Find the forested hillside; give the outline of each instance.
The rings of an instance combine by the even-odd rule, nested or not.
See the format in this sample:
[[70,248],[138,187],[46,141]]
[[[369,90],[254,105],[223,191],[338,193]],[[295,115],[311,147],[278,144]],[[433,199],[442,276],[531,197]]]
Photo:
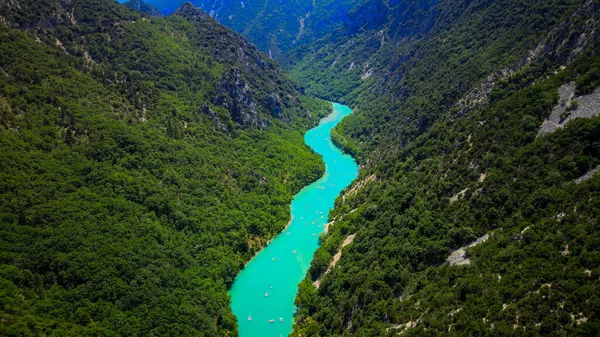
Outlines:
[[[366,1],[332,0],[319,1],[309,0],[283,1],[266,0],[254,1],[206,0],[190,0],[194,5],[201,8],[221,23],[244,35],[262,51],[282,62],[287,62],[287,52],[299,46],[304,46],[312,44],[314,40],[325,36],[351,22],[355,22],[352,12]],[[187,0],[145,0],[165,13],[171,13]]]
[[109,0],[14,0],[0,2],[0,206],[0,336],[122,336],[221,336],[237,334],[235,318],[230,311],[227,290],[243,265],[288,222],[291,195],[323,173],[323,163],[303,144],[302,133],[330,109],[328,104],[301,94],[302,88],[287,78],[282,69],[234,32],[223,27],[196,8],[187,5],[165,20],[147,17]]
[[[600,205],[600,176],[596,173],[600,164],[600,74],[600,1],[441,1],[380,2],[381,20],[365,24],[355,33],[349,27],[315,43],[310,50],[297,50],[293,72],[311,92],[351,104],[356,111],[334,130],[333,138],[361,161],[361,177],[338,199],[329,231],[316,255],[295,303],[300,307],[293,336],[391,335],[430,336],[595,336],[600,334],[600,266],[597,228]],[[340,258],[332,269],[333,256]]]
[[[229,307],[227,291],[243,265],[287,224],[292,195],[324,172],[322,162],[305,146],[301,135],[331,109],[329,104],[310,95],[348,104],[356,111],[331,132],[333,140],[360,161],[360,178],[339,197],[306,278],[300,285],[293,336],[600,336],[600,236],[598,228],[600,204],[600,0],[501,0],[221,1],[195,0],[206,12],[182,1],[131,1],[125,7],[112,0],[6,0],[0,4],[0,336],[64,335],[69,336],[237,336],[236,320]],[[154,8],[172,14],[162,18]],[[285,64],[288,75],[272,58]]]

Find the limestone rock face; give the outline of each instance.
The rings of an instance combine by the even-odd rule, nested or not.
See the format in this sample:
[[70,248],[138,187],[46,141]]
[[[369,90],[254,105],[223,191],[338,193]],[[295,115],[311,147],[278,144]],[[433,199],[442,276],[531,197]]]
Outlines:
[[489,97],[498,82],[505,79],[527,66],[549,60],[567,66],[574,58],[600,38],[600,2],[589,1],[577,9],[570,19],[560,24],[555,28],[533,49],[524,55],[520,59],[490,75],[485,81],[475,88],[457,103],[460,108],[459,117],[476,107],[489,103]]
[[210,57],[223,63],[227,68],[218,83],[213,105],[225,107],[231,115],[232,120],[244,127],[257,127],[261,129],[267,128],[270,124],[269,118],[276,118],[287,122],[291,122],[291,116],[284,110],[292,108],[297,104],[297,96],[299,88],[288,85],[284,73],[279,65],[262,53],[254,46],[237,33],[221,25],[209,15],[190,3],[185,3],[172,14],[184,17],[195,25],[199,32],[196,43],[201,49],[205,50]]
[[178,15],[185,16],[189,18],[203,20],[211,18],[204,12],[189,2],[186,2],[176,10],[173,14],[174,15]]
[[253,97],[253,93],[250,87],[241,77],[239,72],[236,68],[232,68],[224,74],[217,86],[217,92],[213,104],[217,106],[221,106],[227,109],[230,113],[233,120],[244,127],[249,127],[256,126],[263,128],[269,126],[265,122],[258,117],[257,108],[257,104]]
[[2,22],[12,28],[26,29],[43,28],[50,28],[60,23],[73,21],[72,16],[71,0],[50,0],[41,2],[17,0],[4,0],[0,2],[0,15],[3,19]]
[[201,113],[209,116],[213,122],[216,128],[217,129],[224,133],[229,134],[229,128],[222,122],[214,111],[210,108],[208,104],[204,103],[200,105],[199,113],[200,112]]
[[265,97],[265,105],[268,110],[272,116],[278,118],[282,118],[283,116],[283,110],[280,99],[279,98],[276,94],[271,93]]

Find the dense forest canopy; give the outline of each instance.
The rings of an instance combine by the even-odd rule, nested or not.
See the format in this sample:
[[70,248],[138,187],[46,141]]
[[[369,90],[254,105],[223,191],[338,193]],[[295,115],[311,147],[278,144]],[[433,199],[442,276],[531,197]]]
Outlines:
[[[598,97],[600,58],[599,1],[402,1],[377,7],[375,0],[364,5],[363,9],[382,8],[381,20],[366,23],[357,31],[341,30],[295,53],[291,72],[305,84],[309,92],[351,104],[356,112],[334,130],[334,140],[362,162],[361,178],[338,201],[332,217],[337,218],[316,254],[306,280],[301,284],[296,303],[301,308],[293,336],[391,335],[528,336],[598,335],[600,331],[598,236],[599,176],[593,174],[600,163],[600,133]],[[330,269],[333,256],[341,253],[341,259]],[[351,236],[353,242],[344,248],[343,242]]]
[[302,133],[331,108],[325,103],[302,94],[300,86],[286,77],[281,68],[238,35],[191,6],[184,7],[177,15],[155,20],[109,1],[22,1],[0,3],[0,285],[0,336],[77,335],[211,336],[236,334],[236,321],[230,310],[227,290],[243,265],[288,222],[291,195],[323,173],[323,163],[303,144]]
[[499,336],[600,336],[600,262],[598,222],[600,195],[600,0],[506,0],[216,1],[130,1],[124,7],[111,0],[8,0],[0,3],[0,319],[0,336],[66,335],[237,336],[236,319],[231,312],[227,292],[239,270],[288,222],[291,196],[323,173],[323,162],[303,144],[302,134],[332,108],[319,98],[347,103],[356,111],[331,132],[332,140],[360,161],[360,178],[339,197],[305,280],[300,285],[293,336]]

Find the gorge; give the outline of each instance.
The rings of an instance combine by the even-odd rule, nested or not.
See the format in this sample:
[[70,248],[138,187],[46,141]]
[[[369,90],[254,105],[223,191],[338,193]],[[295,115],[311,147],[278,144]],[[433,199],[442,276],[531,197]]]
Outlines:
[[[600,336],[600,232],[597,227],[600,212],[600,2],[596,0],[321,0],[278,1],[178,0],[0,0],[0,336],[74,335],[79,336],[347,336]],[[321,179],[342,179],[327,185]],[[340,154],[329,142],[355,159]]]

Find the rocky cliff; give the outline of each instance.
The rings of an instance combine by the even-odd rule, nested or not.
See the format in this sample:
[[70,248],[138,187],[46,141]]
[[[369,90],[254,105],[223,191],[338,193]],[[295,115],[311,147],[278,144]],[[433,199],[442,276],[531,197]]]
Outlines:
[[253,127],[266,128],[269,124],[267,117],[272,117],[288,122],[292,119],[289,109],[299,104],[297,99],[300,88],[290,84],[280,66],[261,52],[239,34],[218,24],[216,20],[197,7],[188,2],[183,5],[171,15],[182,16],[194,23],[199,33],[195,42],[199,48],[204,49],[213,57],[222,61],[230,67],[219,81],[217,92],[213,101],[215,105],[225,107],[230,113],[233,120],[245,127]]

